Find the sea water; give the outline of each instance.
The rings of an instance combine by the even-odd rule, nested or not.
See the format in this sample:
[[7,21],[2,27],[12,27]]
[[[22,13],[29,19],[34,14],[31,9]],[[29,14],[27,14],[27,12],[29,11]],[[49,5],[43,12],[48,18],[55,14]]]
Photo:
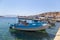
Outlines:
[[14,17],[13,18],[11,17],[0,17],[0,40],[53,40],[57,32],[60,25],[59,26],[60,23],[58,23],[56,22],[54,27],[46,29],[46,32],[48,33],[36,32],[19,32],[13,33],[9,31],[9,28],[10,24],[18,23],[17,22],[18,19]]

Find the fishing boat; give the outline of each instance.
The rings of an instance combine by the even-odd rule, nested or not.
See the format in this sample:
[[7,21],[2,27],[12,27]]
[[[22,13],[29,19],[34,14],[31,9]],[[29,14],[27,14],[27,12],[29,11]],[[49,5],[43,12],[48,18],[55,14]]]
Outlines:
[[10,29],[13,29],[25,31],[33,31],[44,30],[48,28],[49,28],[48,23],[47,23],[43,21],[41,21],[37,19],[32,19],[22,18],[18,18],[18,22],[14,24],[12,24],[10,25]]

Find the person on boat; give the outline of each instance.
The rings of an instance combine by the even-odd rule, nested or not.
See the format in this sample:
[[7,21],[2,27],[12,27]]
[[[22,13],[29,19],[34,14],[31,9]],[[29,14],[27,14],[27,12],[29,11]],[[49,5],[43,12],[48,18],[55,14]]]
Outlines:
[[25,21],[23,21],[23,24],[26,26],[29,24]]
[[18,24],[24,25],[28,25],[29,24],[25,21],[18,20]]
[[22,26],[24,21],[21,21],[19,18],[18,21],[19,26],[21,24]]

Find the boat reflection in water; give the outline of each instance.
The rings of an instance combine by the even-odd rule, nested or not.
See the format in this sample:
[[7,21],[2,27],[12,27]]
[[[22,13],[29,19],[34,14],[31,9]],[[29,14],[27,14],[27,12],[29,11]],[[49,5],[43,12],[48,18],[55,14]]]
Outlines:
[[12,36],[17,40],[21,40],[19,39],[24,40],[51,40],[49,35],[47,33],[39,32],[34,31],[36,32],[28,31],[30,32],[25,31],[13,30],[14,31],[10,30],[11,37]]

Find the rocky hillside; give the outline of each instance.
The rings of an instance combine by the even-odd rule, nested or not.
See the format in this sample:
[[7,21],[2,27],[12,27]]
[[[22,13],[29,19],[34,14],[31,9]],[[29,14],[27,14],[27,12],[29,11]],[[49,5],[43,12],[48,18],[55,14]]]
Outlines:
[[[40,14],[40,16],[49,17],[60,17],[60,12],[46,12],[48,13],[44,13]],[[38,14],[38,16],[39,16],[39,15]]]
[[41,13],[37,15],[29,16],[30,17],[60,17],[60,12],[47,12],[45,13]]

